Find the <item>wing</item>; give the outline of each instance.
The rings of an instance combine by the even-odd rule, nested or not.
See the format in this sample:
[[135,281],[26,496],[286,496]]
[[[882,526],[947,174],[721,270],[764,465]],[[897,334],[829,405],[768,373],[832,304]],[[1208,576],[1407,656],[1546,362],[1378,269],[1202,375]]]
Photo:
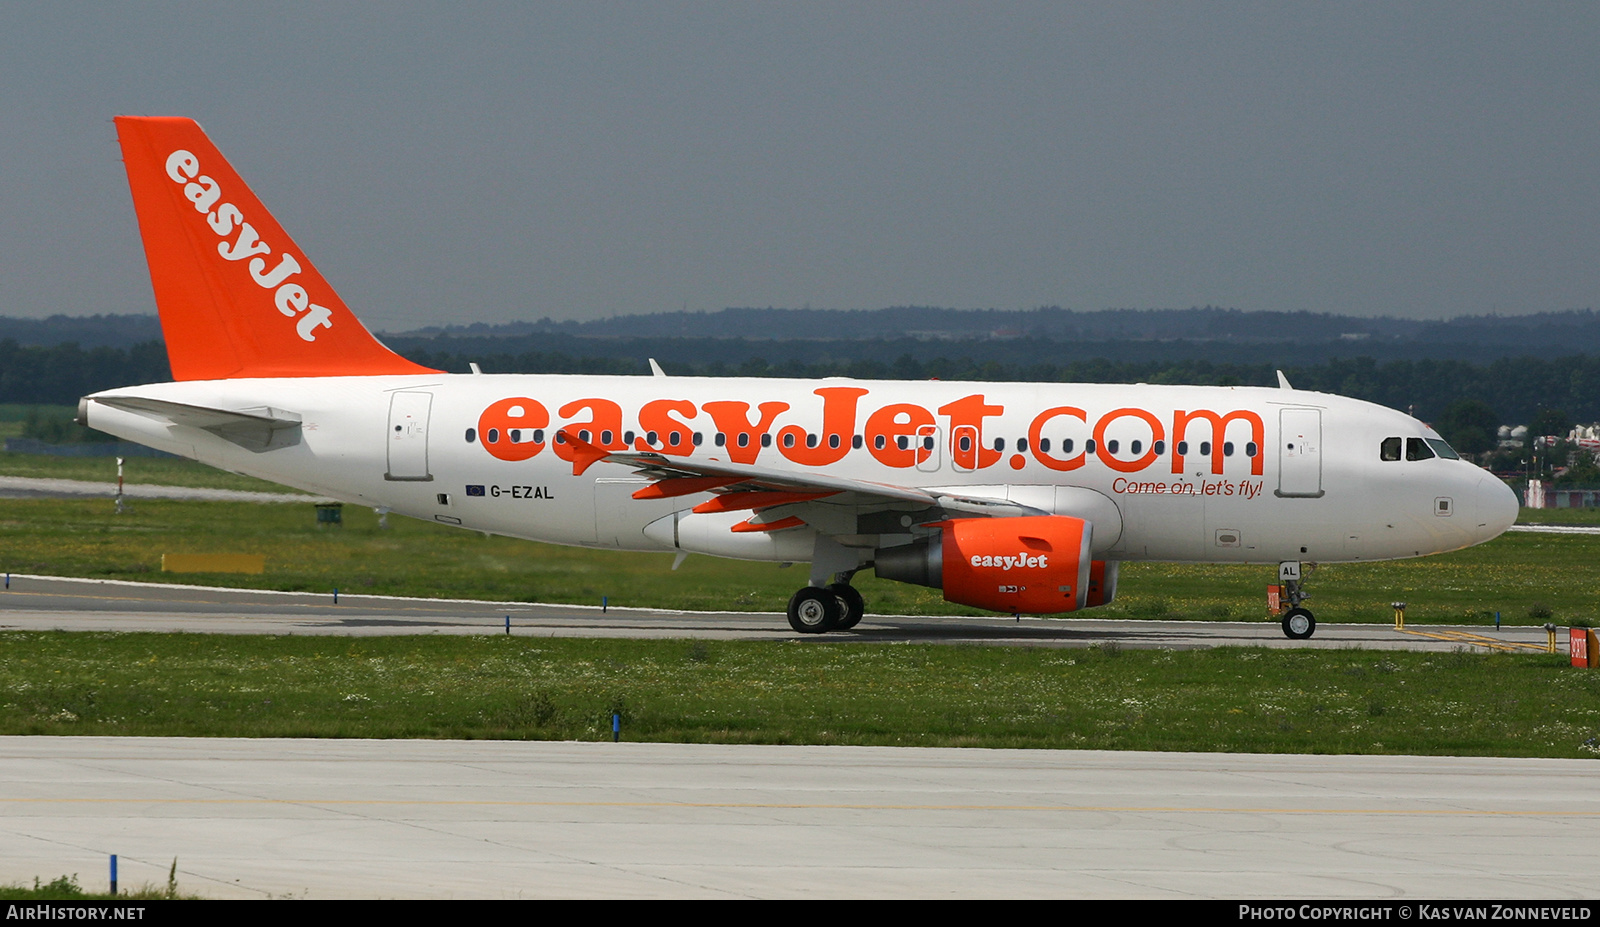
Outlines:
[[636,499],[658,499],[712,492],[713,497],[692,507],[695,513],[752,511],[751,519],[733,526],[732,531],[772,531],[809,524],[826,534],[851,535],[862,533],[853,525],[841,525],[839,517],[846,509],[854,516],[884,512],[912,515],[915,522],[926,524],[954,516],[1015,516],[1048,514],[1040,510],[1000,499],[715,460],[693,460],[646,452],[608,451],[582,440],[573,430],[563,429],[559,434],[574,450],[574,474],[581,474],[596,462],[628,466],[652,482],[632,494]]

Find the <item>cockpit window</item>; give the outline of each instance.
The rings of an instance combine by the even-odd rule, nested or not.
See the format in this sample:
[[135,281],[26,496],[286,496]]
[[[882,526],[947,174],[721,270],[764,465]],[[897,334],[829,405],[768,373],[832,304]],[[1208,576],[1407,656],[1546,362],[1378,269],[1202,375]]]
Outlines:
[[1384,461],[1397,461],[1401,459],[1402,441],[1400,437],[1389,437],[1382,441],[1380,447],[1380,459]]
[[1433,438],[1426,438],[1426,442],[1441,458],[1454,460],[1460,459],[1460,455],[1443,439]]
[[1425,440],[1421,438],[1412,437],[1406,439],[1406,460],[1411,461],[1418,461],[1432,458],[1436,455]]

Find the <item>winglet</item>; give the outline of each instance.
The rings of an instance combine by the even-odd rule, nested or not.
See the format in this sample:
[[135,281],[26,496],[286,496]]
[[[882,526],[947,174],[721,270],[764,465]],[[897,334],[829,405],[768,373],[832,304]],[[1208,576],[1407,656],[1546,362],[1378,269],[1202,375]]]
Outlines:
[[573,471],[573,476],[580,476],[591,466],[608,456],[610,452],[583,440],[579,437],[576,430],[571,428],[564,428],[558,433],[571,448]]
[[173,373],[176,380],[437,373],[393,353],[365,329],[193,119],[118,116],[115,120]]
[[1280,369],[1276,371],[1279,388],[1285,390],[1293,390],[1293,389],[1282,370]]
[[667,376],[656,360],[653,358],[649,358],[649,365],[652,371],[652,376],[657,377],[663,377]]

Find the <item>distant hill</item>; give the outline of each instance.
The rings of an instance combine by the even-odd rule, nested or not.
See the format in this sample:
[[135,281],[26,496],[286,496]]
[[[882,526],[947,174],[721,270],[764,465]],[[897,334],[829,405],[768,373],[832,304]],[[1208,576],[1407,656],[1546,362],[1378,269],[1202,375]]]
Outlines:
[[[1299,360],[1361,356],[1383,359],[1428,358],[1485,361],[1504,356],[1600,353],[1600,314],[1591,309],[1512,316],[1472,316],[1439,321],[1352,317],[1327,313],[1249,312],[1226,308],[1073,310],[1054,307],[1026,310],[962,310],[933,307],[893,307],[873,310],[747,308],[621,316],[583,322],[540,321],[437,326],[381,335],[396,348],[420,348],[445,340],[462,350],[555,351],[601,356],[636,356],[645,349],[688,360],[702,357],[708,341],[723,342],[714,350],[728,361],[760,356],[767,361],[882,358],[885,344],[895,344],[914,357],[958,356],[1005,361],[1036,352],[1042,341],[1078,356],[1123,360],[1169,359],[1260,360],[1262,349],[1291,351]],[[156,316],[131,314],[25,319],[0,317],[0,338],[24,346],[124,347],[163,339]]]
[[732,308],[711,312],[675,312],[615,317],[585,322],[540,320],[535,322],[438,326],[388,335],[409,341],[442,337],[499,339],[559,334],[588,339],[710,338],[755,341],[853,341],[998,342],[1045,339],[1069,343],[1185,342],[1208,344],[1337,346],[1347,355],[1385,346],[1419,345],[1431,353],[1447,345],[1525,353],[1550,349],[1600,351],[1600,315],[1590,309],[1517,316],[1478,316],[1436,321],[1357,317],[1305,312],[1251,312],[1207,306],[1187,309],[1118,309],[1082,311],[1050,307],[1028,310],[961,310],[932,307],[895,307],[872,310]]
[[54,315],[44,319],[31,319],[0,317],[0,340],[10,340],[21,346],[53,346],[75,342],[82,348],[105,347],[126,347],[143,342],[163,340],[158,318],[153,315],[120,315],[109,314],[89,316]]

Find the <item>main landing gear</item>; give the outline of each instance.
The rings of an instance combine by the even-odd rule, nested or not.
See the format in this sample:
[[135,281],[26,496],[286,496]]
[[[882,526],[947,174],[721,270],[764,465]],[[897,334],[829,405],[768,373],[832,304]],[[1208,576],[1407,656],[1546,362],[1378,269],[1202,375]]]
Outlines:
[[864,602],[860,594],[846,581],[833,583],[824,587],[810,586],[797,591],[788,604],[788,617],[792,628],[799,633],[822,633],[835,630],[846,630],[858,624],[864,613]]
[[[1289,639],[1302,640],[1311,638],[1315,631],[1316,623],[1313,613],[1300,604],[1311,595],[1302,588],[1302,563],[1293,561],[1280,563],[1279,577],[1283,587],[1283,595],[1290,606],[1282,618],[1282,630]],[[1314,568],[1314,564],[1307,564],[1305,570],[1307,576]]]

